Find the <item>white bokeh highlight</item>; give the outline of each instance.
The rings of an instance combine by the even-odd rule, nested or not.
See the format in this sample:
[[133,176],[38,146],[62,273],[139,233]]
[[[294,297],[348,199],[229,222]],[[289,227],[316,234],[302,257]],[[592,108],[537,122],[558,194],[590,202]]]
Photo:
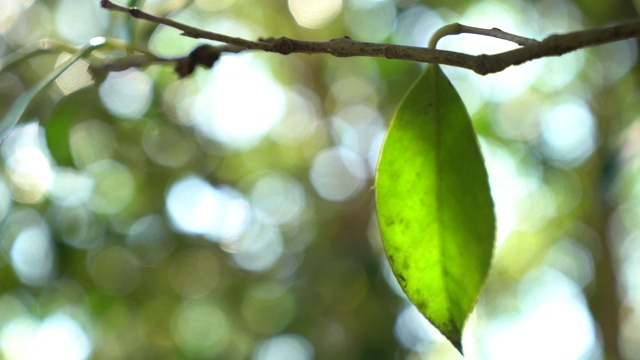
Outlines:
[[134,120],[139,118],[145,114],[151,104],[153,96],[153,82],[149,76],[140,70],[134,69],[130,69],[119,72],[111,72],[100,86],[99,91],[100,98],[103,104],[108,111],[115,116],[125,119]]
[[289,9],[296,22],[303,27],[315,29],[321,28],[326,26],[339,15],[342,9],[342,0],[325,0],[321,1],[311,0],[289,0],[288,3]]
[[223,56],[216,64],[208,76],[207,86],[196,96],[192,114],[197,129],[206,136],[222,143],[229,148],[240,150],[246,150],[256,145],[282,118],[286,104],[286,95],[281,86],[274,80],[267,67],[253,55]]
[[48,228],[43,224],[30,226],[21,231],[14,241],[10,251],[10,255],[11,263],[19,278],[23,283],[33,286],[39,286],[43,285],[50,280],[53,270],[55,257],[53,245],[50,238],[50,234]]
[[292,334],[283,334],[268,339],[262,342],[256,349],[254,353],[253,360],[278,360],[282,359],[293,360],[310,360],[314,359],[314,352],[313,345],[307,340],[300,336]]
[[193,235],[204,235],[212,241],[221,242],[233,240],[242,235],[250,219],[250,207],[248,202],[237,193],[227,189],[220,189],[216,188],[201,178],[194,176],[189,176],[174,183],[169,190],[166,201],[167,211],[172,225],[180,232]]
[[363,188],[367,174],[366,161],[359,155],[355,152],[344,147],[332,147],[319,152],[313,160],[310,171],[310,180],[317,193],[326,200],[335,201],[344,201],[354,196]]

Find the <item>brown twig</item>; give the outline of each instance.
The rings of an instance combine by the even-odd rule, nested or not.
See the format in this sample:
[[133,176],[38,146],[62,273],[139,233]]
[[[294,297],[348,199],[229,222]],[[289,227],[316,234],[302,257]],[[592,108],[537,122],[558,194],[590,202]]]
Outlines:
[[463,53],[430,48],[363,42],[344,37],[324,42],[304,41],[284,37],[253,41],[202,30],[173,20],[152,15],[136,8],[129,8],[116,4],[109,0],[101,0],[101,6],[106,9],[128,14],[134,17],[175,28],[182,31],[185,36],[216,41],[231,45],[234,53],[246,50],[257,50],[282,54],[298,53],[317,54],[328,54],[338,57],[352,57],[356,56],[377,57],[448,65],[470,69],[481,75],[499,72],[511,66],[518,65],[535,59],[552,56],[559,56],[583,48],[640,36],[640,20],[608,26],[550,36],[541,41],[526,38],[504,32],[498,29],[480,29],[457,24],[447,25],[458,27],[458,33],[470,33],[490,36],[514,42],[523,46],[513,50],[493,55],[471,55]]
[[453,23],[442,27],[435,32],[430,41],[429,46],[431,48],[435,48],[438,41],[445,36],[461,34],[465,33],[479,35],[487,36],[512,42],[522,46],[527,46],[541,43],[537,40],[509,33],[495,27],[490,29],[478,28],[457,23]]

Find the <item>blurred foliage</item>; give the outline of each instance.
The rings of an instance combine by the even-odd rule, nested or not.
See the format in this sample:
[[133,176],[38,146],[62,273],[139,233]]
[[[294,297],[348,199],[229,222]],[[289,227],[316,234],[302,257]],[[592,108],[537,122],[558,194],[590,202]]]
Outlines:
[[[1,143],[2,172],[0,190],[0,351],[6,359],[42,358],[331,359],[459,359],[459,355],[416,311],[400,292],[383,256],[373,206],[373,175],[386,124],[422,67],[418,64],[380,59],[251,53],[223,56],[210,72],[201,69],[182,81],[166,66],[157,65],[90,78],[89,63],[126,56],[144,48],[163,56],[183,56],[201,43],[169,29],[99,9],[99,0],[3,0],[0,4],[0,56],[4,62],[46,38],[63,45],[24,58],[0,74],[0,115],[71,55],[67,48],[87,45],[96,37],[106,37],[109,46],[78,62],[30,103],[20,123]],[[562,359],[635,358],[640,350],[640,285],[638,281],[639,127],[640,88],[635,39],[533,62],[484,78],[465,70],[445,68],[470,112],[487,161],[498,220],[498,246],[488,283],[463,339],[469,359]],[[249,38],[286,36],[313,41],[348,36],[361,40],[425,46],[433,30],[450,21],[501,29],[532,38],[637,17],[636,2],[628,0],[447,1],[383,0],[279,1],[229,0],[131,0],[129,4],[206,29]],[[502,51],[511,44],[464,35],[443,39],[440,47],[473,53]]]

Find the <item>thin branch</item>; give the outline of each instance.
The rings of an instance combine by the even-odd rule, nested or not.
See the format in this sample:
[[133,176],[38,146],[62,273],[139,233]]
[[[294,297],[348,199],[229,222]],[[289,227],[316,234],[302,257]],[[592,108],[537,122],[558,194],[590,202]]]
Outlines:
[[633,38],[640,36],[640,20],[608,26],[550,36],[541,41],[526,38],[504,32],[498,29],[483,29],[459,25],[460,32],[490,36],[514,42],[523,46],[513,50],[493,55],[471,55],[464,53],[419,47],[363,42],[344,37],[324,42],[304,41],[283,37],[265,39],[254,41],[202,30],[170,19],[154,16],[136,8],[130,8],[115,4],[109,0],[101,0],[101,6],[106,9],[127,14],[134,17],[175,28],[182,31],[185,36],[216,41],[231,45],[234,53],[246,50],[257,50],[282,54],[300,53],[313,54],[328,54],[338,57],[352,57],[357,56],[376,57],[448,65],[470,69],[481,75],[499,72],[511,66],[518,65],[536,59],[552,56],[559,56],[586,47]]
[[149,53],[135,54],[117,58],[108,58],[102,61],[95,61],[90,64],[90,70],[94,77],[103,77],[112,72],[122,71],[134,67],[144,67],[156,64],[174,64],[176,73],[181,77],[189,75],[194,69],[197,64],[209,68],[211,68],[221,53],[235,53],[243,51],[239,48],[234,46],[219,46],[201,45],[185,56],[169,58],[156,56]]
[[435,32],[430,41],[429,47],[435,49],[437,42],[442,38],[449,35],[454,35],[466,33],[471,34],[487,36],[512,42],[522,46],[526,46],[538,44],[538,40],[520,36],[503,31],[498,28],[486,29],[469,26],[457,23],[453,23],[442,27]]
[[125,13],[130,15],[135,18],[143,19],[158,24],[162,24],[182,31],[183,35],[194,38],[207,39],[233,45],[246,49],[252,49],[268,51],[269,46],[263,43],[211,32],[194,27],[166,18],[153,15],[145,12],[134,7],[127,7],[116,4],[109,0],[101,0],[101,5],[104,9]]

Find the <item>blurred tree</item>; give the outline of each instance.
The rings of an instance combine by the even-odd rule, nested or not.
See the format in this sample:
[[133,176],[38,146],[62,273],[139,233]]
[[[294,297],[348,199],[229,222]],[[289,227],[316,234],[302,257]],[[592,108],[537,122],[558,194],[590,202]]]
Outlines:
[[[337,359],[456,359],[461,357],[422,317],[402,294],[384,259],[370,191],[384,131],[402,97],[422,68],[416,63],[368,58],[334,58],[324,55],[277,55],[257,52],[222,56],[211,70],[199,69],[182,80],[165,64],[108,73],[92,79],[88,60],[79,60],[32,101],[20,122],[1,143],[2,175],[0,179],[0,351],[6,359],[40,358]],[[638,97],[640,90],[636,40],[628,40],[533,62],[484,77],[467,70],[444,67],[469,109],[486,158],[498,220],[498,245],[487,286],[465,333],[465,354],[471,359],[635,359],[640,352],[639,229]],[[314,1],[188,0],[132,0],[126,4],[208,30],[249,39],[285,36],[312,41],[348,36],[358,40],[424,46],[435,29],[452,22],[502,30],[537,39],[552,33],[572,31],[637,16],[636,1],[490,1],[340,0]],[[97,0],[3,0],[0,4],[0,113],[5,114],[81,45],[107,43],[90,53],[92,61],[148,51],[160,56],[184,56],[202,42],[179,35],[179,31],[103,10]],[[475,53],[495,53],[512,45],[463,34],[441,40],[439,48]]]

